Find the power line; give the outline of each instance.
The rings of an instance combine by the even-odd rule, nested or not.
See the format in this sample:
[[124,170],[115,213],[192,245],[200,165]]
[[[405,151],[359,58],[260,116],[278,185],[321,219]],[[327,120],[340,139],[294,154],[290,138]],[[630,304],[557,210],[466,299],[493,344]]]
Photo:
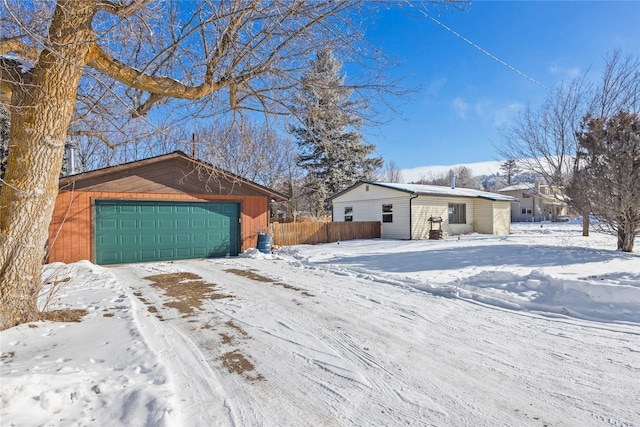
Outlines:
[[[420,9],[416,9],[422,14],[440,26],[472,46],[491,58],[496,61],[537,85],[548,91],[551,91],[551,89],[535,79],[499,58],[494,55],[472,41],[467,38],[446,25],[437,19],[431,16],[424,11]],[[415,6],[408,0],[405,2],[415,9]]]

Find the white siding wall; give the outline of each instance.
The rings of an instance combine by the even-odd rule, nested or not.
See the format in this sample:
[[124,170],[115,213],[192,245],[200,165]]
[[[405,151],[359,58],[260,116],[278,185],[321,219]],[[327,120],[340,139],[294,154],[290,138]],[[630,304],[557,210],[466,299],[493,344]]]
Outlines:
[[[367,184],[362,184],[346,193],[333,199],[333,222],[344,222],[344,207],[353,207],[353,221],[381,221],[381,238],[404,239],[410,239],[409,228],[409,200],[410,194],[395,190]],[[389,223],[382,222],[382,204],[393,204],[393,222]]]
[[[430,225],[429,218],[433,216],[439,216],[443,218],[442,229],[445,235],[455,235],[476,232],[487,234],[510,234],[511,202],[499,202],[475,198],[455,197],[421,196],[410,200],[411,194],[396,190],[363,183],[344,194],[333,199],[333,222],[343,222],[345,215],[344,211],[345,207],[351,207],[353,221],[381,221],[381,238],[404,239],[419,239],[428,238]],[[448,203],[466,204],[466,224],[449,224]],[[382,222],[382,204],[393,204],[393,223]],[[410,204],[412,212],[411,219],[409,209]]]
[[481,199],[475,199],[475,219],[476,231],[483,234],[506,235],[510,234],[511,213],[512,205],[510,202],[498,201],[493,201]]
[[500,235],[506,235],[510,234],[510,227],[511,219],[510,221],[511,205],[513,205],[509,202],[503,202],[497,201],[493,203],[493,234]]
[[475,216],[474,220],[475,224],[475,231],[479,233],[486,234],[494,234],[494,215],[493,204],[495,203],[489,200],[479,199],[474,199],[474,208]]
[[[454,235],[474,232],[474,226],[473,222],[474,214],[474,199],[470,198],[462,198],[456,197],[452,198],[431,196],[420,196],[412,200],[412,209],[413,213],[412,224],[412,233],[413,239],[428,238],[430,224],[428,219],[432,216],[439,216],[443,218],[442,228],[445,235]],[[448,203],[462,203],[466,204],[466,224],[449,224],[448,207]]]
[[[412,200],[412,209],[413,213],[412,220],[412,239],[424,239],[429,237],[429,230],[431,225],[428,219],[434,216],[438,216],[442,217],[444,221],[448,221],[448,203],[446,200],[439,198],[422,196]],[[444,232],[446,233],[446,228],[442,223]]]

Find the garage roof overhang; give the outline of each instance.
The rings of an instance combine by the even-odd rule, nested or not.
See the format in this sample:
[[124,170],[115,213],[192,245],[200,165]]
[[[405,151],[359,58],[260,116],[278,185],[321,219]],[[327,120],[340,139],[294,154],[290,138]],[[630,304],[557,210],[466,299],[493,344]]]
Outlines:
[[179,162],[184,163],[187,169],[193,171],[199,171],[211,176],[224,179],[230,182],[249,189],[271,198],[274,201],[287,201],[288,197],[281,193],[214,166],[201,160],[195,159],[180,151],[176,151],[171,153],[131,162],[64,177],[59,179],[59,190],[81,187],[83,183],[90,181],[107,182],[117,176],[124,176],[140,168],[158,165],[169,162]]

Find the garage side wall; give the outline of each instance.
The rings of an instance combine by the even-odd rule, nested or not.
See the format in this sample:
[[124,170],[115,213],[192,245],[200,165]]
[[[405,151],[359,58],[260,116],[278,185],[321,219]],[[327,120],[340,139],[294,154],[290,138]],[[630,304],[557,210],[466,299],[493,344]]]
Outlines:
[[48,262],[61,262],[68,263],[83,260],[88,260],[95,262],[93,250],[93,237],[94,233],[93,214],[93,199],[145,200],[168,201],[172,200],[189,201],[209,201],[236,202],[240,204],[241,234],[241,251],[257,246],[257,231],[258,227],[266,228],[268,224],[268,196],[243,196],[200,194],[158,194],[134,193],[63,191],[58,194],[52,220],[49,229],[48,252]]

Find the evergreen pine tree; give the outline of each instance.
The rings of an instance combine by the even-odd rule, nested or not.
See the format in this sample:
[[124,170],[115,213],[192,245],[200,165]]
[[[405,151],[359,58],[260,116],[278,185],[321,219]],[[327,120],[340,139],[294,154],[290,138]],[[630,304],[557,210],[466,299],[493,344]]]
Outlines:
[[583,208],[590,211],[593,216],[599,220],[601,226],[617,234],[618,240],[618,249],[627,252],[633,252],[635,237],[640,235],[640,114],[621,111],[611,117],[595,118],[588,116],[584,119],[582,130],[577,134],[578,146],[576,167],[568,188],[568,194]]
[[505,174],[506,182],[507,185],[512,185],[514,177],[518,175],[521,171],[515,159],[508,159],[501,163],[500,168]]
[[308,189],[314,202],[316,214],[322,214],[325,210],[324,200],[329,196],[344,189],[362,179],[373,179],[377,170],[382,166],[383,160],[379,157],[371,157],[376,145],[364,143],[362,135],[358,132],[363,120],[356,114],[367,106],[351,99],[352,89],[344,85],[345,75],[340,75],[342,64],[334,57],[332,49],[326,49],[319,52],[311,65],[311,69],[302,77],[300,94],[296,100],[295,112],[302,125],[291,128],[296,137],[301,153],[297,164],[307,171]]

